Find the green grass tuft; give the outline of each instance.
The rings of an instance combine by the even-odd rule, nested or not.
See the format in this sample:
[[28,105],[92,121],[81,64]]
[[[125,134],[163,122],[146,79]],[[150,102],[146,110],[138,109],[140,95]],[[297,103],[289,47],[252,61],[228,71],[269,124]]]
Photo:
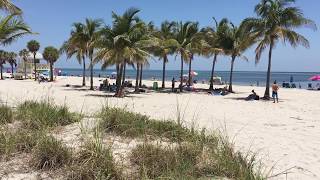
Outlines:
[[89,141],[83,146],[81,151],[77,153],[75,157],[73,158],[72,163],[69,168],[67,168],[68,175],[67,179],[73,180],[94,179],[120,179],[117,171],[116,170],[112,155],[110,150],[102,146],[101,142],[95,141]]
[[0,125],[10,123],[13,121],[13,112],[11,108],[5,105],[0,105]]
[[36,146],[34,147],[32,155],[32,160],[31,162],[32,166],[38,169],[43,170],[49,170],[61,168],[68,164],[70,161],[72,157],[72,155],[71,151],[60,142],[53,137],[49,136],[43,136],[38,142]]
[[192,138],[193,134],[190,130],[179,125],[171,121],[158,121],[150,119],[148,116],[142,115],[137,113],[133,113],[120,108],[114,108],[104,107],[98,115],[101,120],[99,126],[99,127],[103,129],[108,133],[115,133],[122,136],[134,138],[138,137],[142,137],[147,135],[159,138],[167,138],[172,141],[178,141],[181,139]]
[[4,130],[0,131],[0,157],[7,158],[16,153],[23,152],[27,153],[31,152],[32,148],[37,144],[38,137],[42,137],[42,133],[41,133],[37,131],[30,131],[22,129],[20,129],[15,132],[10,132],[6,130]]
[[62,126],[77,122],[80,120],[80,116],[74,113],[71,113],[67,107],[65,106],[58,106],[46,101],[39,102],[33,101],[27,101],[22,104],[19,105],[17,109],[17,120],[18,120],[22,121],[25,127],[25,128],[32,129],[43,129],[51,127]]

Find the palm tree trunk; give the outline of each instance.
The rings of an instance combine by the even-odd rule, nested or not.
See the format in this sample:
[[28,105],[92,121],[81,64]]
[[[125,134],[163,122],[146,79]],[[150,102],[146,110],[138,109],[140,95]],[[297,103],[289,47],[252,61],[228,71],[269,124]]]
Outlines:
[[94,90],[93,85],[93,58],[91,53],[90,58],[90,90]]
[[231,92],[233,92],[232,86],[233,72],[234,62],[236,57],[234,56],[232,56],[231,67],[230,73],[229,88],[229,92],[233,93]]
[[4,66],[0,65],[0,77],[1,75],[0,79],[3,80],[3,67]]
[[165,72],[166,68],[167,56],[165,55],[163,59],[163,68],[162,83],[162,88],[165,88]]
[[53,82],[53,64],[54,63],[50,62],[50,81]]
[[270,87],[271,71],[272,53],[273,45],[273,41],[271,41],[270,45],[269,54],[268,65],[267,76],[266,87],[264,95],[264,99],[265,99],[269,100],[270,98]]
[[209,90],[211,90],[212,92],[213,88],[213,80],[215,68],[215,66],[217,58],[217,54],[215,54],[214,57],[212,65],[211,75],[210,80],[210,85]]
[[139,84],[140,89],[142,86],[142,80],[143,68],[143,64],[140,64],[140,75],[139,79],[140,77]]
[[121,82],[123,70],[123,64],[121,64],[119,68],[119,73],[117,75],[117,83],[116,83],[117,85],[116,92],[115,96],[117,97],[121,97],[122,92],[120,91],[122,91],[122,87]]
[[180,84],[179,89],[180,87],[180,92],[184,91],[183,90],[183,86],[182,88],[183,84],[183,56],[181,53],[181,64],[180,79]]
[[27,69],[26,71],[27,67],[27,62],[28,61],[24,60],[24,71],[25,79],[27,79]]
[[14,69],[13,64],[11,64],[11,75],[12,73],[11,77],[13,78],[14,77],[13,73]]
[[126,73],[126,63],[127,65],[126,61],[127,60],[124,61],[123,70],[122,82],[122,86],[124,86]]
[[188,85],[191,86],[191,72],[192,66],[191,68],[192,64],[193,56],[192,54],[189,61],[189,65],[188,78]]
[[82,86],[86,86],[86,82],[85,78],[86,74],[86,68],[85,59],[83,56],[83,75],[81,76],[83,76],[82,80],[83,78]]
[[37,72],[36,59],[36,52],[33,53],[34,57],[34,68],[35,78],[35,82],[37,79]]
[[137,64],[137,68],[136,72],[137,70],[136,77],[135,88],[135,92],[138,93],[139,91],[139,78],[140,70],[139,72],[140,68],[140,64],[138,62]]

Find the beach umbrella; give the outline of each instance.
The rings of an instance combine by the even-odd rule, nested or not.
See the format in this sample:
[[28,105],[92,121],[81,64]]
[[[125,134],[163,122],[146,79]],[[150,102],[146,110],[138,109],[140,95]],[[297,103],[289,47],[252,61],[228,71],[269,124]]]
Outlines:
[[117,72],[112,72],[111,75],[117,75]]
[[193,71],[191,71],[191,76],[197,76],[199,74],[197,72]]
[[313,76],[310,78],[309,79],[309,80],[314,81],[320,81],[320,75],[317,75]]

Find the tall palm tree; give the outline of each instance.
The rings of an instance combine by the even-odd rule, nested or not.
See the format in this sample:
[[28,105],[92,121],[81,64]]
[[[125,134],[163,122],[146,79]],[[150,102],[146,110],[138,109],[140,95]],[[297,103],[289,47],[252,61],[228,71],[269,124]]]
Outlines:
[[191,74],[192,68],[192,63],[195,54],[202,55],[204,54],[204,47],[208,46],[204,39],[204,34],[201,32],[199,32],[198,23],[193,23],[193,24],[190,29],[189,34],[190,32],[189,37],[190,39],[188,44],[187,44],[186,48],[189,54],[188,63],[189,63],[188,76],[188,85],[190,85],[192,84],[191,80],[192,80]]
[[165,88],[165,79],[166,63],[168,63],[168,55],[172,55],[176,50],[178,46],[178,42],[174,39],[173,28],[174,30],[175,23],[173,22],[165,21],[161,24],[161,28],[155,32],[153,34],[155,38],[154,39],[156,43],[156,46],[151,49],[152,54],[155,56],[159,57],[159,59],[163,61],[162,86],[160,87]]
[[1,50],[0,51],[0,79],[3,80],[3,66],[6,62],[7,57],[7,53],[5,51]]
[[266,99],[270,99],[270,85],[271,73],[272,53],[275,46],[282,39],[284,43],[289,42],[290,46],[297,47],[299,44],[309,49],[309,43],[307,39],[302,35],[293,30],[302,27],[310,27],[316,30],[316,26],[313,21],[304,17],[302,10],[297,7],[291,6],[296,0],[261,0],[261,2],[255,6],[255,11],[258,17],[259,18],[248,18],[245,20],[247,28],[259,36],[259,42],[257,47],[255,51],[256,53],[256,63],[258,63],[261,57],[262,52],[267,48],[269,48],[268,59],[268,64],[266,86],[264,97]]
[[249,59],[242,54],[248,49],[248,48],[254,44],[255,37],[252,33],[248,31],[243,22],[242,22],[239,27],[234,26],[231,22],[230,26],[226,31],[225,35],[222,39],[221,44],[224,50],[225,54],[231,56],[230,78],[229,81],[229,92],[233,92],[232,84],[233,76],[234,63],[237,57],[239,57],[245,60]]
[[212,27],[207,27],[202,29],[201,32],[204,33],[204,38],[206,42],[207,43],[203,54],[209,57],[213,56],[212,66],[211,70],[210,83],[209,90],[213,90],[213,80],[215,69],[215,67],[217,60],[218,55],[220,55],[224,53],[223,51],[223,47],[221,46],[221,42],[223,39],[228,28],[229,23],[228,19],[224,18],[218,24],[217,19],[213,18],[215,25],[212,29]]
[[86,44],[84,40],[79,39],[79,34],[83,34],[84,30],[84,25],[81,23],[75,23],[71,26],[73,26],[73,30],[72,28],[69,39],[63,43],[63,44],[59,51],[60,51],[60,54],[64,53],[67,55],[67,59],[69,59],[73,56],[75,55],[78,61],[78,63],[83,65],[82,84],[82,86],[86,86],[86,82],[85,78],[86,74],[86,63],[85,59],[86,53]]
[[43,55],[44,59],[48,61],[50,65],[50,81],[53,81],[53,66],[55,62],[59,59],[59,53],[58,49],[54,48],[56,47],[49,46],[44,49]]
[[40,47],[39,41],[38,43],[36,40],[32,40],[28,42],[27,45],[28,50],[33,54],[34,71],[35,75],[35,82],[37,79],[37,66],[38,60],[36,58],[36,54]]
[[93,20],[94,19],[86,19],[84,25],[84,30],[83,34],[77,34],[81,36],[79,38],[85,42],[86,54],[89,58],[90,62],[89,69],[90,67],[90,90],[93,90],[93,76],[94,56],[94,52],[95,48],[94,43],[98,40],[100,28],[102,24],[102,21],[97,19]]
[[102,69],[110,65],[116,65],[117,74],[116,85],[117,83],[117,88],[115,96],[120,97],[122,96],[123,83],[125,80],[124,72],[125,68],[125,64],[129,63],[130,64],[136,61],[145,60],[149,53],[143,48],[146,44],[143,34],[145,31],[145,24],[135,15],[140,11],[134,8],[130,8],[121,16],[114,13],[112,15],[113,20],[113,24],[112,28],[106,26],[100,33],[100,37],[95,46],[99,48],[96,56],[96,60],[102,60]]
[[10,64],[11,68],[12,77],[14,77],[14,65],[16,68],[17,64],[17,60],[16,57],[17,59],[17,54],[14,52],[9,52],[7,56],[8,56],[7,62]]
[[177,52],[178,53],[180,54],[181,65],[180,70],[180,84],[179,88],[181,93],[183,90],[183,66],[184,62],[189,62],[190,56],[190,54],[188,50],[187,51],[187,47],[190,42],[192,36],[195,32],[195,28],[193,27],[197,26],[197,23],[189,22],[184,23],[180,22],[178,23],[176,23],[175,30],[174,29],[175,38],[178,43]]
[[11,13],[16,13],[20,14],[22,13],[21,9],[14,5],[11,1],[12,0],[0,0],[0,9],[2,9]]
[[25,79],[27,79],[27,69],[26,71],[27,67],[27,60],[29,52],[27,49],[21,49],[23,50],[19,51],[19,55],[21,59],[22,61],[23,59],[24,65],[24,71]]

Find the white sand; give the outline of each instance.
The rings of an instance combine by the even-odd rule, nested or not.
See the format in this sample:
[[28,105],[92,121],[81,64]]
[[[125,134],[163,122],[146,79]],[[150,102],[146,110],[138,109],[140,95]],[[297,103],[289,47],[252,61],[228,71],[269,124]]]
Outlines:
[[[292,167],[296,167],[290,170],[288,174],[280,176],[274,179],[296,179],[320,179],[320,92],[295,89],[279,89],[280,103],[276,104],[264,101],[246,101],[237,99],[248,96],[253,87],[237,86],[234,87],[236,94],[225,96],[212,96],[202,93],[171,94],[165,93],[156,93],[134,94],[122,99],[107,97],[107,93],[96,91],[88,91],[82,88],[65,87],[66,84],[76,85],[80,85],[82,79],[78,77],[59,77],[58,81],[54,83],[39,83],[29,80],[22,81],[6,80],[0,81],[0,99],[3,103],[7,102],[11,105],[15,105],[24,100],[40,100],[46,98],[52,98],[57,104],[67,104],[74,111],[83,111],[87,113],[93,113],[99,110],[103,104],[108,104],[114,106],[126,107],[130,110],[148,115],[153,118],[162,119],[176,119],[178,105],[187,125],[195,124],[200,128],[204,127],[209,130],[221,129],[225,129],[231,140],[234,138],[237,148],[244,152],[251,150],[260,154],[259,156],[266,165],[268,170],[274,166],[273,175]],[[265,88],[259,87],[254,87],[255,91],[262,96]],[[102,83],[95,79],[95,87]],[[150,85],[152,81],[145,81],[143,82]],[[198,86],[207,87],[207,85],[196,85]],[[172,85],[168,81],[167,86]]]

